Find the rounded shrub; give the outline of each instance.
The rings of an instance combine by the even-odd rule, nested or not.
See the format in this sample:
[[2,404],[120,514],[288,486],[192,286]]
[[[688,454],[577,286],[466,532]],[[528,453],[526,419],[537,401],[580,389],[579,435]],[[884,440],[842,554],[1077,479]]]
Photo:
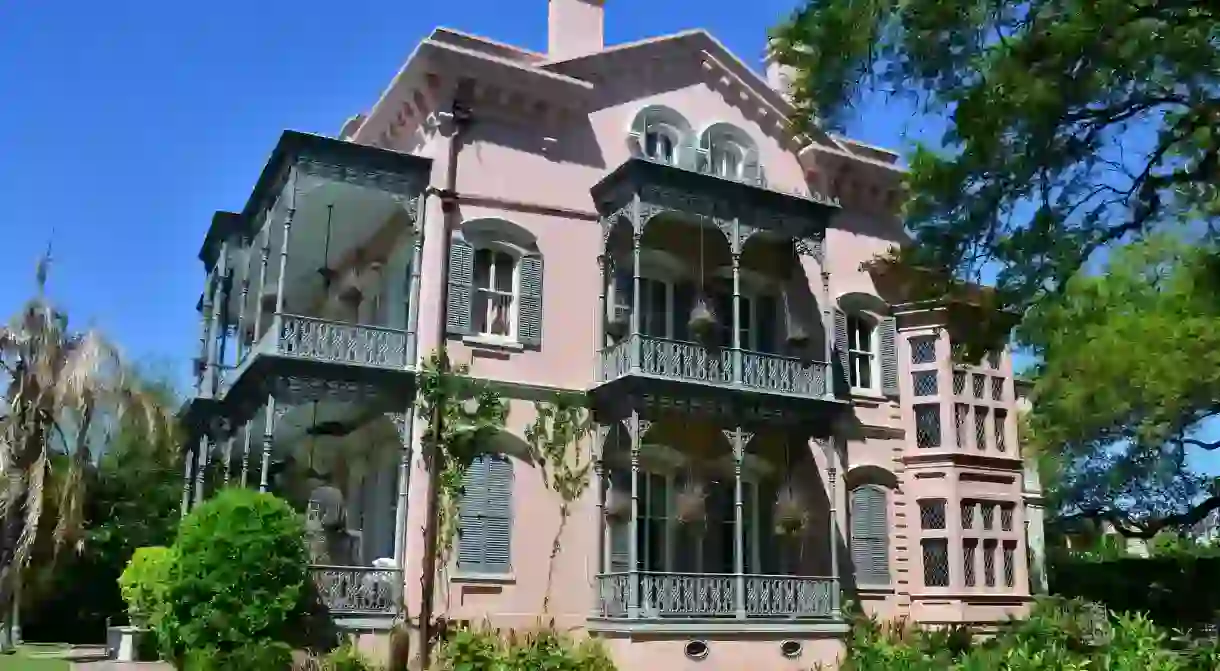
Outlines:
[[165,603],[164,596],[170,576],[174,558],[171,548],[159,546],[150,546],[136,549],[118,581],[121,595],[128,607],[128,613],[132,624],[142,626],[152,621]]
[[248,657],[252,651],[272,647],[291,638],[304,613],[307,566],[303,519],[287,503],[271,495],[243,489],[228,489],[193,510],[182,522],[174,548],[175,559],[165,591],[166,608],[156,627],[163,651],[172,661],[185,662],[187,671],[200,666],[203,658],[215,659]]

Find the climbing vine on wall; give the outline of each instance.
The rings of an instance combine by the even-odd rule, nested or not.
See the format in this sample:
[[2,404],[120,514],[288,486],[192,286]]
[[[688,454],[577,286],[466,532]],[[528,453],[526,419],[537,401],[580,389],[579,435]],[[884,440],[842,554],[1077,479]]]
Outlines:
[[430,418],[437,407],[441,408],[443,420],[439,438],[432,422],[428,421],[422,437],[425,452],[437,461],[428,466],[437,469],[438,498],[436,543],[437,565],[443,571],[449,564],[458,527],[458,513],[465,474],[476,457],[486,452],[490,439],[505,428],[509,409],[508,402],[485,382],[469,377],[469,365],[450,366],[434,353],[426,360],[418,377],[418,409],[421,417]]
[[543,611],[549,610],[555,563],[561,548],[562,538],[574,505],[584,494],[590,484],[590,473],[592,466],[592,450],[585,450],[584,440],[592,431],[593,423],[584,402],[584,397],[578,394],[559,394],[550,400],[535,402],[536,419],[525,431],[532,461],[539,470],[546,487],[560,498],[560,522],[553,540],[549,561]]

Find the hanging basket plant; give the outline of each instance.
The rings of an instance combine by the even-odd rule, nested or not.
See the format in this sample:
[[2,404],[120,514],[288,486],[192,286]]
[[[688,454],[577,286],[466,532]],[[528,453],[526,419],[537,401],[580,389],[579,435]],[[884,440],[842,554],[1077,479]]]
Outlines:
[[793,347],[802,348],[808,345],[811,339],[810,329],[806,322],[806,318],[812,308],[802,300],[802,291],[808,292],[808,288],[800,286],[797,275],[787,280],[782,292],[783,323],[785,340]]
[[691,311],[688,322],[688,330],[698,338],[705,341],[712,339],[718,325],[716,318],[705,295],[701,294],[697,299]]
[[777,536],[793,537],[801,535],[808,527],[811,520],[811,516],[793,483],[789,481],[779,488],[774,505],[773,514],[775,528],[774,531]]
[[620,340],[628,333],[629,323],[630,310],[619,307],[611,307],[606,322],[606,334],[615,340]]
[[679,523],[688,524],[700,523],[706,520],[707,511],[706,507],[707,489],[703,482],[692,478],[688,480],[675,495],[674,502],[675,517]]
[[605,517],[609,520],[615,522],[621,522],[630,518],[631,508],[631,502],[629,494],[620,490],[610,489],[607,493],[604,511]]

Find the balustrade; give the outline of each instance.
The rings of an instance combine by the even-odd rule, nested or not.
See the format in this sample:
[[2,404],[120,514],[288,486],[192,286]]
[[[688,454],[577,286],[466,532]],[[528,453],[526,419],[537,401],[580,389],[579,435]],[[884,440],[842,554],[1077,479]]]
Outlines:
[[678,341],[642,335],[631,335],[602,351],[600,358],[600,382],[608,382],[634,374],[633,359],[639,362],[638,374],[649,377],[678,380],[815,398],[826,396],[829,380],[827,363],[742,349],[740,359],[741,375],[734,375],[733,349],[709,347],[698,343]]
[[402,570],[370,567],[310,566],[309,573],[321,601],[332,614],[394,615],[401,600],[403,582]]
[[[638,619],[691,618],[737,618],[756,619],[829,618],[833,615],[834,592],[838,587],[838,581],[832,578],[802,576],[744,575],[744,614],[736,611],[737,577],[732,574],[712,574],[639,572]],[[601,574],[597,579],[598,613],[605,618],[628,618],[630,613],[631,584],[632,574],[627,572]]]

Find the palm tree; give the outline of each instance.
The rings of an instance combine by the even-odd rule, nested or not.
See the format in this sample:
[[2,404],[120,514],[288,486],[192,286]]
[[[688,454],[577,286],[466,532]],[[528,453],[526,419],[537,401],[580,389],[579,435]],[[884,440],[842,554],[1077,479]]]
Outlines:
[[[4,647],[12,645],[23,570],[28,566],[34,544],[41,534],[50,533],[55,551],[78,544],[84,524],[85,473],[92,461],[91,440],[106,433],[111,422],[127,417],[139,420],[151,433],[167,429],[170,417],[155,396],[140,388],[117,350],[94,330],[70,331],[67,316],[48,301],[45,291],[50,254],[41,257],[36,272],[37,292],[6,326],[0,326],[0,467],[6,476],[0,485],[0,616],[4,621]],[[49,502],[57,512],[52,529],[42,513]],[[53,460],[64,471],[57,474],[55,491],[49,486]]]

